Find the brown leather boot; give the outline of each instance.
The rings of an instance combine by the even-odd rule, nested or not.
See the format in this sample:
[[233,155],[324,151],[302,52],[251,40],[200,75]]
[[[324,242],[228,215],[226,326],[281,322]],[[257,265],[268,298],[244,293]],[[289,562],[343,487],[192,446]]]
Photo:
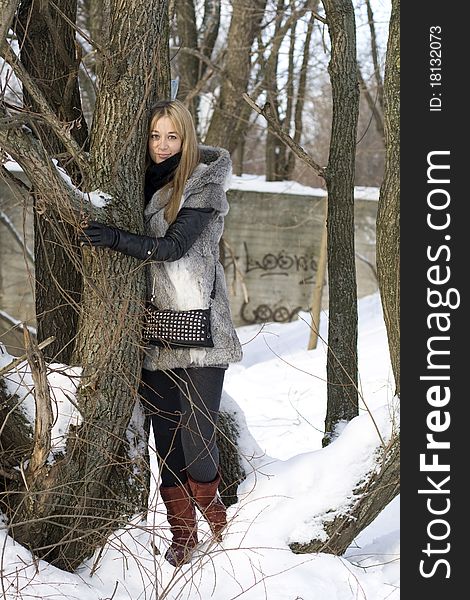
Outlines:
[[227,524],[226,513],[226,508],[218,494],[218,487],[221,478],[219,473],[216,478],[210,482],[197,482],[188,475],[188,481],[194,501],[210,526],[215,539],[218,541],[222,541],[222,531]]
[[161,495],[166,507],[167,513],[167,517],[172,535],[172,543],[165,554],[166,560],[175,567],[190,561],[192,552],[198,542],[196,518],[195,510],[191,496],[191,491],[187,482],[183,485],[167,487],[161,486],[160,491]]

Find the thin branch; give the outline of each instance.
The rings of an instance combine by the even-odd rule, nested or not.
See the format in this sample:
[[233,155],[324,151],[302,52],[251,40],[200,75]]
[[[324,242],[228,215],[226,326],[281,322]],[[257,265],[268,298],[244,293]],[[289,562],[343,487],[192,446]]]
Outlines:
[[96,41],[90,38],[90,36],[67,16],[52,0],[49,0],[49,3],[56,11],[68,24],[71,27],[84,39],[93,47],[102,54],[104,55],[105,51],[103,47],[99,45]]
[[357,252],[355,254],[357,258],[366,264],[370,269],[376,281],[378,282],[378,278],[376,266],[369,260],[364,256]]
[[38,333],[34,327],[25,325],[23,322],[17,319],[8,313],[4,311],[0,310],[0,319],[12,326],[12,329],[17,328],[22,330],[26,326],[31,334],[35,335]]
[[6,59],[12,68],[15,74],[40,109],[40,114],[35,116],[40,116],[51,128],[65,147],[77,164],[82,172],[85,181],[89,181],[90,166],[86,155],[70,133],[70,124],[65,123],[60,121],[49,105],[44,96],[34,81],[30,76],[15,53],[7,46],[3,53]]
[[358,64],[357,70],[357,74],[360,87],[365,96],[368,105],[375,122],[378,133],[380,134],[383,139],[384,136],[384,128],[383,117],[377,101],[377,95],[375,99],[373,98],[363,77],[359,66]]
[[185,106],[189,107],[191,101],[196,97],[200,95],[205,86],[215,72],[211,69],[206,68],[204,76],[200,79],[195,87],[188,93],[184,99]]
[[[0,376],[2,376],[6,373],[14,369],[27,359],[27,355],[25,354],[15,359],[11,362],[0,369]],[[41,350],[52,343],[55,339],[55,336],[51,336],[37,345],[38,349]]]
[[370,0],[366,0],[367,11],[368,15],[368,20],[371,37],[371,51],[374,68],[374,75],[376,80],[378,93],[379,105],[383,110],[383,81],[381,75],[378,56],[378,50],[377,37],[375,27],[374,17],[371,5]]
[[277,137],[282,141],[305,163],[312,168],[317,175],[325,179],[325,168],[319,165],[307,154],[303,148],[292,139],[290,135],[283,130],[277,121],[269,103],[265,103],[264,107],[262,108],[255,103],[248,94],[244,93],[243,96],[244,100],[248,103],[251,108],[264,117]]
[[222,49],[215,58],[216,59],[212,60],[205,55],[200,51],[194,48],[186,46],[173,46],[169,48],[177,53],[181,52],[187,54],[197,57],[201,62],[205,63],[207,67],[211,68],[212,70],[223,74],[223,69],[216,64],[222,62],[226,53],[226,49]]
[[319,15],[317,12],[312,10],[312,14],[315,18],[321,22],[326,25],[328,25],[328,23],[327,19]]

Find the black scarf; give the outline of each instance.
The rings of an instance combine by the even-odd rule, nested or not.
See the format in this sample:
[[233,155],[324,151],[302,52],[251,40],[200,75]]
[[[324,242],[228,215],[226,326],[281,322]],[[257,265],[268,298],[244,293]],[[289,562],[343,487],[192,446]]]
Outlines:
[[172,180],[181,158],[182,153],[180,152],[159,163],[151,162],[146,171],[145,178],[144,194],[145,198],[145,204],[147,205],[154,193]]

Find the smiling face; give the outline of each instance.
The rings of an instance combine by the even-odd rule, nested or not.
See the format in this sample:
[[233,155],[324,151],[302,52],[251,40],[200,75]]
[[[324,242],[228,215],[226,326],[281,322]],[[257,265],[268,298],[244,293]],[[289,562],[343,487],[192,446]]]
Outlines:
[[153,123],[150,131],[148,145],[149,153],[152,160],[158,164],[181,151],[182,144],[182,139],[171,119],[167,116],[163,116]]

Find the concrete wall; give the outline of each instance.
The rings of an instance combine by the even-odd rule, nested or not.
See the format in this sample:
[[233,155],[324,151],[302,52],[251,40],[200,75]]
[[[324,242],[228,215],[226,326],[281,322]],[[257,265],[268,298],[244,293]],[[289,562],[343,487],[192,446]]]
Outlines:
[[[29,203],[4,178],[0,177],[0,210],[15,229],[20,239],[21,244],[17,242],[4,221],[0,218],[0,310],[29,325],[35,326],[34,302],[33,298],[34,282],[34,268],[31,262],[26,259],[22,245],[26,239],[29,249],[33,250],[33,238],[32,215]],[[16,354],[22,354],[23,336],[21,330],[13,329],[11,324],[5,318],[0,318],[0,342],[6,344],[10,352]],[[23,178],[22,173],[14,173],[18,177]]]
[[[253,191],[229,190],[230,211],[226,218],[224,235],[225,247],[224,263],[233,317],[237,325],[263,321],[291,321],[299,310],[309,306],[317,271],[322,233],[324,226],[326,203],[325,198],[288,194],[271,194]],[[247,303],[244,291],[248,297]]]
[[[228,192],[230,211],[226,218],[224,235],[225,247],[223,262],[225,268],[233,318],[237,326],[267,320],[282,322],[294,319],[299,310],[310,310],[313,290],[316,279],[326,207],[326,194],[308,195],[304,193],[273,193],[234,189]],[[374,272],[375,264],[375,225],[378,201],[358,195],[355,201],[355,230],[356,264],[359,298],[377,291],[377,283]],[[328,278],[326,273],[322,297],[322,309],[328,308]]]

